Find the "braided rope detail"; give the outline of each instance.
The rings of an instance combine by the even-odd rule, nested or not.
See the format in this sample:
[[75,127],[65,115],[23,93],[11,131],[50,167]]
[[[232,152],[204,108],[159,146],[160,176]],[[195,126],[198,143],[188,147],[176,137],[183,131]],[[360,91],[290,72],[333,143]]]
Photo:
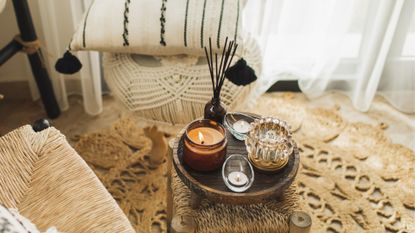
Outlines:
[[123,41],[123,46],[129,46],[128,35],[128,29],[129,17],[128,19],[129,10],[130,0],[126,0],[125,2],[124,17],[124,24]]
[[165,29],[165,24],[166,20],[165,16],[166,8],[166,4],[167,0],[162,0],[161,14],[160,21],[161,26],[160,37],[160,43],[162,46],[166,46],[165,37],[164,39]]
[[30,55],[35,53],[41,48],[41,44],[40,40],[37,39],[33,41],[23,41],[23,40],[20,35],[16,35],[14,38],[15,41],[22,45],[22,51]]

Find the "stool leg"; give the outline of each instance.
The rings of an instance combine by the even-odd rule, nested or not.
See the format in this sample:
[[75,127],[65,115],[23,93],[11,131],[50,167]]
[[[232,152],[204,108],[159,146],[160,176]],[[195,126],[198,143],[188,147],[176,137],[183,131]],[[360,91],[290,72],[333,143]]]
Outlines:
[[179,233],[191,233],[195,232],[196,229],[196,225],[194,219],[190,216],[174,216],[172,220],[171,229],[172,227],[172,232]]
[[[172,165],[173,161],[172,162],[174,144],[176,139],[171,139],[168,143],[168,156],[167,160],[168,164],[167,163],[168,173],[168,197],[167,208],[168,224],[170,227],[169,232],[174,233],[192,233],[196,231],[196,224],[192,216],[186,215],[180,215],[176,214],[174,209],[173,202],[173,191],[171,186],[172,182],[172,169],[174,169]],[[194,203],[200,203],[200,197],[198,202],[197,199],[197,195],[193,194],[191,195],[195,197],[191,200],[195,199]]]
[[167,171],[167,220],[167,225],[170,233],[171,231],[172,233],[171,226],[173,215],[173,199],[172,180],[172,158],[173,154],[174,140],[176,139],[172,139],[168,142]]
[[201,201],[201,197],[195,193],[193,192],[191,192],[191,205],[192,209],[196,210],[197,209],[199,208]]

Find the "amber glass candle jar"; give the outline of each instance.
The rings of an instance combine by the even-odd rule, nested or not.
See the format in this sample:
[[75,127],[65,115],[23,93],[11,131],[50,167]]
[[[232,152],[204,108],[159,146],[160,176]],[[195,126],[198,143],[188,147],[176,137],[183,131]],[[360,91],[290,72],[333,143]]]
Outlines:
[[214,121],[206,119],[201,120],[197,120],[189,124],[186,130],[184,140],[184,155],[183,159],[186,164],[194,170],[203,171],[211,171],[220,168],[225,160],[227,141],[225,128],[220,124]]

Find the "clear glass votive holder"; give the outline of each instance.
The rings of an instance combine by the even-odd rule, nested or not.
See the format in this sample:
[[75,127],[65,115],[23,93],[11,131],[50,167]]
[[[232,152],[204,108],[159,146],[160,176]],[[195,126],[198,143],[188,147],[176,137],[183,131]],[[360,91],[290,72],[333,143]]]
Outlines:
[[247,135],[251,129],[251,123],[256,119],[258,119],[258,117],[248,114],[236,112],[230,112],[225,115],[224,120],[224,125],[233,136],[237,139],[241,141],[245,140],[247,136]]
[[252,185],[254,181],[254,172],[253,168],[247,159],[243,155],[237,154],[231,154],[225,161],[222,167],[222,177],[226,186],[233,192],[243,192],[249,189]]
[[294,143],[288,124],[284,121],[271,117],[264,117],[256,120],[251,124],[252,128],[245,141],[247,152],[248,150],[248,158],[252,165],[260,171],[268,173],[276,172],[282,168],[288,163],[289,157],[293,152],[294,147]]

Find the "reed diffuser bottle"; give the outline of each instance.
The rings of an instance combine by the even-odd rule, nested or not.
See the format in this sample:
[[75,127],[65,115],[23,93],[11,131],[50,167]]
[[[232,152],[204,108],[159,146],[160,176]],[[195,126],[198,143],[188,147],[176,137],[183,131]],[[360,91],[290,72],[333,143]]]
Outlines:
[[220,96],[216,97],[214,96],[210,101],[206,103],[204,110],[204,117],[205,119],[209,119],[222,124],[224,119],[224,117],[226,114],[226,110],[221,104],[220,100]]
[[226,38],[223,49],[220,59],[220,64],[218,61],[218,53],[213,54],[215,55],[213,58],[212,49],[211,38],[209,38],[209,52],[205,46],[205,53],[210,73],[212,85],[213,92],[213,96],[211,100],[205,105],[204,112],[204,118],[209,119],[215,121],[222,124],[226,113],[226,109],[222,106],[220,98],[221,89],[223,85],[225,78],[225,73],[229,67],[232,61],[238,46],[233,40],[228,43],[228,38]]

